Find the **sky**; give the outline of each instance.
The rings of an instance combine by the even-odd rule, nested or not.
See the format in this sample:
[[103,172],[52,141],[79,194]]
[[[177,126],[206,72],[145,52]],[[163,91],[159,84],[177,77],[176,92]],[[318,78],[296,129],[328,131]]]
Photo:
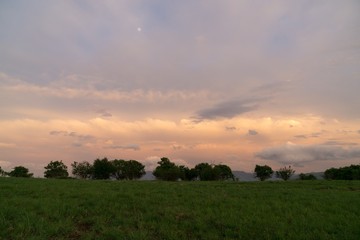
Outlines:
[[177,1],[155,0],[151,1],[133,0],[67,0],[59,1],[37,0],[0,1],[0,166],[7,171],[18,165],[26,167],[37,176],[43,176],[44,168],[50,161],[62,160],[70,169],[71,162],[92,161],[98,158],[137,160],[145,165],[147,170],[152,171],[161,157],[167,157],[177,164],[192,167],[199,163],[226,164],[234,170],[252,172],[256,164],[271,166],[274,170],[290,165],[299,173],[317,171],[360,163],[360,0],[297,1],[238,0],[187,0]]

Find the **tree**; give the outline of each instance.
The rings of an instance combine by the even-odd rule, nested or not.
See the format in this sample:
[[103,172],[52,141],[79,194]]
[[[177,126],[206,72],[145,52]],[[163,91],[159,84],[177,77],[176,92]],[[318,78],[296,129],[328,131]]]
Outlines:
[[214,166],[213,171],[215,171],[215,173],[217,180],[226,180],[230,179],[235,180],[234,176],[230,167],[226,165],[222,164],[219,164]]
[[196,173],[196,169],[193,168],[189,169],[188,167],[181,165],[183,166],[179,166],[180,172],[181,172],[180,179],[186,181],[190,181],[195,180],[198,176],[197,171]]
[[216,176],[214,171],[213,170],[212,166],[208,163],[200,163],[195,166],[195,170],[197,171],[197,174],[200,180],[203,181],[207,181],[216,180]]
[[7,175],[5,171],[1,168],[1,165],[0,168],[0,177],[2,177]]
[[44,167],[46,170],[44,173],[44,177],[47,178],[67,178],[69,174],[68,175],[67,166],[61,161],[51,161],[48,165]]
[[284,167],[279,169],[279,171],[276,171],[276,177],[279,178],[280,178],[286,181],[295,173],[295,170],[292,169],[291,166],[287,167],[286,166]]
[[124,160],[118,160],[116,159],[111,162],[115,169],[114,175],[117,180],[121,180],[126,179],[125,171],[126,165],[126,161]]
[[22,166],[18,166],[14,167],[13,171],[12,171],[7,174],[11,177],[18,177],[29,178],[33,176],[33,173],[29,173],[29,170],[26,168]]
[[106,158],[102,158],[104,159],[96,159],[93,164],[93,178],[96,179],[109,179],[112,174],[115,173],[115,169],[116,170],[112,163]]
[[255,176],[255,177],[259,178],[262,182],[263,181],[271,177],[273,173],[273,171],[270,167],[266,165],[260,166],[261,165],[256,165],[255,170],[254,168]]
[[216,165],[211,165],[207,163],[200,163],[195,166],[195,169],[197,173],[200,180],[204,181],[225,180],[230,179],[234,180],[234,177],[230,167],[226,165],[222,164]]
[[129,161],[121,160],[116,160],[116,159],[112,161],[112,163],[115,169],[115,170],[114,174],[117,180],[125,179],[129,180],[138,179],[142,177],[145,173],[145,166],[139,162],[135,160],[127,160]]
[[333,168],[327,169],[324,173],[324,178],[330,180],[360,180],[360,165],[350,165],[352,166],[348,166],[339,168]]
[[306,174],[303,173],[299,174],[299,179],[302,180],[316,180],[317,178],[312,174]]
[[181,176],[181,172],[179,167],[174,164],[176,163],[171,162],[168,158],[164,157],[160,159],[162,160],[158,162],[159,166],[157,166],[153,172],[153,175],[158,179],[168,181],[174,181],[178,180]]
[[75,162],[71,164],[72,168],[73,168],[72,173],[74,175],[82,179],[89,179],[92,177],[93,173],[93,166],[88,162],[84,161],[80,163],[79,163],[75,161]]
[[125,172],[126,179],[130,180],[142,178],[141,177],[146,174],[145,170],[145,166],[139,162],[135,160],[129,160],[126,165]]

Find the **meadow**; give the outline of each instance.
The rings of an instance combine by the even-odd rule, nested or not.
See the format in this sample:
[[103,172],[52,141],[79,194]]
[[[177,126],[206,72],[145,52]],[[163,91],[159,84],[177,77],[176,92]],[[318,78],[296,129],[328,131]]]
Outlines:
[[233,182],[171,182],[149,181],[108,181],[0,178],[0,239],[151,239],[325,239],[360,239],[360,181],[331,181],[319,180],[315,181]]

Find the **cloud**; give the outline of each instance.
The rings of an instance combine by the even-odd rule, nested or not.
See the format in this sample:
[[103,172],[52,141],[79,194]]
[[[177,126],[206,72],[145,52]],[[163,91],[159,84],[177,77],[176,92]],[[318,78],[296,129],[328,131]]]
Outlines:
[[75,147],[82,147],[84,145],[80,143],[73,143],[72,146]]
[[12,143],[8,143],[0,142],[0,148],[12,148],[16,146],[16,144]]
[[100,113],[100,117],[109,118],[107,117],[112,117],[112,114],[106,110],[105,109],[101,109],[97,111],[96,111],[99,115]]
[[[10,91],[16,93],[30,93],[50,97],[55,97],[65,99],[83,99],[87,100],[91,99],[95,100],[114,101],[122,101],[134,103],[138,102],[181,101],[210,98],[214,94],[207,90],[160,90],[150,89],[150,90],[138,88],[130,90],[123,90],[122,88],[113,86],[109,83],[107,85],[101,86],[95,83],[91,84],[91,77],[84,77],[80,80],[74,81],[75,76],[66,76],[64,79],[46,84],[29,83],[23,80],[12,77],[4,73],[0,72],[0,90]],[[100,108],[99,113],[100,113],[106,110],[101,109]],[[69,86],[68,82],[72,82]]]
[[157,156],[148,156],[150,157],[146,157],[142,162],[145,166],[145,168],[147,171],[151,171],[155,169],[157,165],[158,162],[160,161],[161,157]]
[[211,107],[200,110],[197,113],[195,119],[199,120],[199,121],[208,119],[211,120],[225,118],[232,118],[242,114],[248,112],[258,109],[260,103],[264,101],[266,99],[264,98],[247,98],[249,99],[238,100],[234,100],[226,101],[218,103]]
[[316,138],[320,137],[323,133],[324,132],[313,132],[315,133],[307,134],[301,134],[293,136],[296,138],[301,138],[305,139],[312,138]]
[[248,135],[254,136],[259,134],[258,133],[256,130],[255,130],[248,130]]
[[276,161],[283,164],[289,164],[310,162],[326,160],[347,160],[356,158],[360,158],[360,147],[344,147],[336,145],[325,145],[321,144],[313,145],[297,145],[290,143],[286,143],[288,144],[282,146],[274,147],[267,148],[259,152],[255,153],[255,157],[257,157],[265,160],[269,160]]
[[64,136],[68,136],[68,132],[66,131],[53,131],[49,132],[50,135],[54,135],[57,136],[61,135]]
[[296,135],[293,137],[297,138],[301,138],[306,139],[309,137],[307,135],[301,134],[300,135]]
[[324,141],[323,145],[327,145],[340,146],[356,146],[360,144],[353,142],[347,142],[334,140],[330,140],[325,142]]
[[140,146],[136,144],[131,144],[127,145],[119,145],[107,146],[103,148],[112,149],[116,149],[131,150],[137,151],[140,150]]
[[79,134],[75,132],[61,131],[50,131],[49,134],[55,136],[61,136],[77,138],[77,140],[82,142],[87,141],[89,141],[95,139],[95,137],[91,135],[85,135]]
[[4,161],[0,160],[0,167],[8,167],[12,165],[12,163],[8,161]]
[[184,148],[184,146],[177,144],[172,144],[172,149],[175,150],[180,150]]
[[225,130],[229,131],[233,131],[237,130],[237,128],[233,126],[227,126],[226,125]]

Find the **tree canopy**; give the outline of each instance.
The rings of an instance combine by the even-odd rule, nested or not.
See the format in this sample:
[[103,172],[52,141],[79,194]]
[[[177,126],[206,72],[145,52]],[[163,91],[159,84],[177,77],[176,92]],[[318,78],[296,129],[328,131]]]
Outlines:
[[315,176],[312,174],[308,174],[300,173],[299,175],[299,179],[302,180],[315,180],[317,179],[316,176]]
[[182,180],[187,181],[191,181],[195,180],[198,176],[198,175],[195,169],[193,168],[191,168],[191,169],[185,166],[181,165],[180,167],[179,165],[180,173],[181,171],[180,178]]
[[324,173],[324,178],[330,180],[360,180],[360,165],[353,165],[344,167],[337,168],[333,168],[327,169]]
[[181,178],[181,174],[182,174],[179,167],[174,163],[169,160],[168,158],[164,157],[158,162],[159,166],[157,166],[153,172],[153,174],[157,179],[162,180],[171,181],[175,181]]
[[195,169],[200,180],[204,181],[225,180],[230,179],[234,180],[234,176],[229,166],[223,164],[215,165],[211,165],[207,163],[200,163],[195,166]]
[[276,177],[279,178],[280,178],[286,181],[295,173],[295,170],[292,169],[291,166],[287,167],[286,166],[282,168],[281,168],[277,171],[276,172]]
[[67,178],[69,174],[68,175],[67,166],[61,161],[51,161],[48,165],[44,167],[46,171],[44,173],[44,177],[47,178]]
[[29,173],[29,170],[25,167],[21,166],[18,166],[14,167],[12,171],[7,174],[11,177],[18,177],[29,178],[33,176],[33,173]]
[[71,164],[72,168],[72,173],[73,175],[82,179],[88,179],[92,178],[93,172],[93,166],[88,162],[84,161],[80,163],[79,163],[75,161],[75,162]]
[[93,178],[96,179],[109,179],[112,174],[115,173],[116,170],[112,163],[106,158],[102,158],[104,159],[96,159],[93,164]]
[[178,166],[167,158],[163,157],[158,163],[159,164],[154,171],[153,174],[157,179],[171,181],[175,181],[181,179],[181,180],[190,181],[197,179],[204,181],[225,180],[230,179],[234,180],[234,176],[229,166],[223,164],[215,165],[211,165],[207,163],[201,163],[197,164],[194,168],[189,168],[185,166]]
[[135,160],[127,160],[129,161],[124,160],[120,160],[114,159],[116,160],[111,161],[115,169],[114,174],[115,178],[119,180],[125,179],[128,180],[138,179],[142,177],[145,173],[145,166],[139,162]]
[[267,180],[265,179],[271,178],[272,174],[273,174],[273,170],[269,166],[265,165],[261,166],[262,165],[256,165],[255,170],[254,168],[255,176],[255,177],[259,178],[262,181]]

